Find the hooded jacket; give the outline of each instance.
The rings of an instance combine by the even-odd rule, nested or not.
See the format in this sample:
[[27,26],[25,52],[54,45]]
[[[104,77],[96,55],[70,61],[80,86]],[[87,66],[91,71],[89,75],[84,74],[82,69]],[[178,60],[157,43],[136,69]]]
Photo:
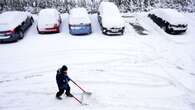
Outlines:
[[63,70],[62,72],[60,68],[59,70],[58,68],[56,76],[56,81],[59,89],[65,89],[66,90],[67,89],[69,85],[68,84],[69,81],[71,80],[67,74],[64,74]]

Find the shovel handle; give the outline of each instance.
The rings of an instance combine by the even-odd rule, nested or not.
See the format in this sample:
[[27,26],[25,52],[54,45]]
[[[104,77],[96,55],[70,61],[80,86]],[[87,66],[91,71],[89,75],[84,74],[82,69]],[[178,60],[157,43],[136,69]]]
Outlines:
[[73,98],[81,104],[83,103],[77,98],[73,95]]
[[79,86],[76,82],[71,79],[69,80],[71,81],[84,92],[87,93],[84,89]]

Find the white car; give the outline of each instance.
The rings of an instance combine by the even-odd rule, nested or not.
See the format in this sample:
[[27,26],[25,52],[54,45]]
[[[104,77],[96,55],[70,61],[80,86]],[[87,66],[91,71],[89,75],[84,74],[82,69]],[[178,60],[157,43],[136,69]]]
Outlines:
[[82,7],[77,7],[79,8],[74,8],[70,10],[69,19],[69,30],[70,34],[76,35],[89,34],[92,32],[91,23],[91,21],[89,17],[88,13],[86,9]]
[[33,18],[30,13],[26,12],[16,11],[8,11],[6,12],[5,12],[1,14],[0,15],[0,42],[5,43],[9,42],[13,42],[18,41],[18,40],[23,38],[24,36],[24,32],[32,25],[34,21]]
[[148,15],[148,17],[150,17],[153,22],[154,22],[166,32],[170,34],[178,34],[182,33],[186,31],[188,26],[186,19],[183,14],[179,13],[177,10],[173,9],[166,9],[158,8],[160,9],[155,9],[150,11]]
[[38,16],[37,25],[37,29],[38,33],[42,34],[45,33],[56,33],[60,32],[61,17],[59,12],[55,9],[49,8],[45,9],[43,9],[39,12]]
[[98,20],[102,30],[102,33],[107,34],[113,35],[116,34],[123,34],[125,29],[125,23],[118,8],[114,3],[110,2],[101,2],[98,10]]

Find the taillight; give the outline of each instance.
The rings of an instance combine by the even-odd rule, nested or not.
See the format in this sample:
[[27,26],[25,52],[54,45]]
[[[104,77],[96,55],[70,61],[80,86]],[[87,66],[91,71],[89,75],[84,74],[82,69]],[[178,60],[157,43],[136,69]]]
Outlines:
[[54,28],[58,28],[58,25],[56,24],[54,24]]
[[9,31],[5,31],[5,35],[10,35],[14,33],[16,31],[14,30],[7,30]]

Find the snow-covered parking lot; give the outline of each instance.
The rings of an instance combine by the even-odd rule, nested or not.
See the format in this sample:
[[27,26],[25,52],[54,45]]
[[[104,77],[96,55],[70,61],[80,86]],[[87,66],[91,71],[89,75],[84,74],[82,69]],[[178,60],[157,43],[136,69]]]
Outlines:
[[[28,30],[23,39],[16,43],[0,44],[0,103],[0,110],[55,110],[59,109],[72,110],[195,110],[195,55],[195,14],[185,13],[186,19],[189,25],[187,32],[181,35],[171,35],[167,34],[148,18],[146,13],[136,13],[124,18],[126,23],[125,26],[125,32],[123,36],[107,36],[102,34],[98,23],[96,14],[90,16],[92,23],[92,34],[83,36],[73,36],[69,34],[68,25],[68,15],[63,13],[62,18],[61,32],[56,34],[49,34],[39,35],[36,29],[36,22],[37,16],[34,14],[35,22],[32,27]],[[56,100],[55,95],[57,91],[57,87],[55,77],[57,69],[65,63],[69,68],[68,72],[70,77],[86,90],[93,92],[92,96],[83,98],[89,105],[81,106],[75,99],[63,96],[63,100]],[[74,84],[70,83],[72,94],[80,99],[82,93]],[[134,24],[139,25],[145,29],[147,34],[140,34],[129,24]]]

